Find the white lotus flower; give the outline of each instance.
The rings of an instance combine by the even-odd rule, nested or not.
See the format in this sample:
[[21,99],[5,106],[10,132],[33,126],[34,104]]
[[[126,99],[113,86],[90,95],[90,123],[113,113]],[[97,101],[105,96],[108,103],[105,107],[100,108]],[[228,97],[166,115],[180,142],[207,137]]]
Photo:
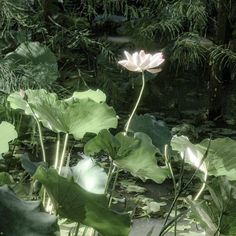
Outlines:
[[145,53],[143,49],[139,52],[140,53],[136,52],[131,55],[129,52],[125,51],[124,52],[126,59],[124,60],[118,61],[119,64],[123,66],[127,69],[131,71],[138,72],[142,72],[146,70],[147,71],[151,73],[157,73],[161,71],[161,68],[156,68],[164,62],[163,54],[160,52],[153,55]]

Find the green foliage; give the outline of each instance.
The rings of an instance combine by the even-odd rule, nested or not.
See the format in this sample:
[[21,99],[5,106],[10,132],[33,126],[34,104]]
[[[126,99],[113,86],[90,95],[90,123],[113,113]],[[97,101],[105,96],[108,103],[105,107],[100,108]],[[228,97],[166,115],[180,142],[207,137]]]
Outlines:
[[174,43],[172,50],[172,54],[170,58],[171,62],[172,62],[172,66],[178,70],[178,68],[184,68],[189,69],[195,65],[203,66],[204,65],[208,55],[208,53],[207,49],[203,43],[204,39],[199,36],[199,35],[191,33],[186,33],[181,36],[177,38],[177,39]]
[[114,212],[108,208],[107,204],[107,200],[105,195],[100,194],[96,194],[90,193],[86,191],[77,184],[69,180],[58,175],[56,171],[52,169],[47,170],[43,167],[39,167],[35,173],[34,178],[38,179],[45,187],[50,196],[54,203],[54,206],[59,214],[69,219],[92,227],[104,236],[114,236],[118,235],[123,236],[128,236],[130,224],[130,220],[128,215],[120,215]]
[[101,151],[105,151],[113,160],[116,165],[121,168],[129,172],[133,175],[138,177],[144,181],[150,179],[158,183],[162,183],[167,177],[169,172],[167,168],[156,165],[158,160],[156,155],[159,151],[152,143],[151,138],[144,133],[134,133],[134,137],[125,136],[123,133],[119,133],[115,136],[113,136],[107,131],[103,129],[96,137],[92,139],[86,144],[84,149],[86,154],[92,155]]
[[41,201],[24,201],[20,199],[6,186],[0,187],[0,226],[2,235],[11,235],[28,236],[32,235],[39,236],[55,236],[58,230],[57,219],[56,217],[41,211],[40,207]]
[[[101,129],[115,128],[117,125],[117,118],[114,109],[103,103],[98,103],[95,101],[101,101],[100,95],[104,100],[104,95],[101,91],[94,91],[93,93],[90,91],[86,93],[82,92],[81,94],[78,92],[68,99],[59,100],[56,94],[46,92],[48,91],[42,89],[40,90],[26,90],[25,92],[27,101],[17,92],[10,95],[8,99],[13,109],[20,109],[25,111],[25,113],[34,117],[41,121],[44,126],[55,132],[71,133],[76,139],[81,139],[87,133],[98,133]],[[83,97],[83,100],[78,98]]]
[[224,68],[229,68],[235,71],[236,69],[236,65],[235,67],[236,61],[236,53],[234,52],[229,48],[224,48],[224,46],[220,45],[219,46],[215,46],[210,48],[210,63],[217,67],[221,70]]
[[13,125],[5,121],[0,124],[0,154],[7,152],[9,150],[9,146],[8,143],[16,138],[17,138],[17,133],[14,126]]

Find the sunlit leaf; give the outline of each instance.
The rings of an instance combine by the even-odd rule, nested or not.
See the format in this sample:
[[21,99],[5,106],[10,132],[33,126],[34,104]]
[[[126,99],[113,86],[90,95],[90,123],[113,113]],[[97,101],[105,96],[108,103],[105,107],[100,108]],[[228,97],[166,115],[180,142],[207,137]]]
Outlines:
[[[56,132],[60,132],[69,133],[73,135],[75,139],[81,139],[87,133],[93,133],[97,134],[100,130],[104,129],[115,128],[117,125],[117,118],[114,109],[110,107],[105,103],[99,103],[95,101],[88,98],[79,99],[71,97],[71,98],[63,100],[59,100],[56,94],[47,92],[46,90],[41,89],[39,90],[26,90],[25,92],[28,103],[21,97],[19,93],[14,93],[9,96],[8,99],[13,109],[20,109],[24,110],[26,114],[36,116],[39,121],[41,121],[44,126]],[[89,92],[88,96],[92,95]],[[97,93],[101,94],[100,92]]]
[[[209,149],[208,154],[204,162],[208,171],[208,175],[221,176],[226,176],[230,180],[236,180],[236,141],[229,138],[219,138],[211,141]],[[187,137],[183,136],[173,136],[171,143],[173,149],[181,153],[185,153],[186,162],[194,165],[195,167],[199,165],[200,161],[205,153],[209,144],[209,139],[204,139],[200,144],[195,145],[190,142]],[[202,166],[199,170],[203,170],[206,167]]]
[[201,149],[196,146],[189,141],[188,137],[184,136],[180,136],[174,135],[171,141],[171,145],[173,150],[177,150],[180,154],[183,159],[184,157],[185,162],[190,164],[194,166],[195,168],[199,168],[201,171],[205,173],[206,171],[206,169],[205,162],[201,164],[201,163],[204,153]]
[[24,201],[20,199],[6,186],[0,187],[0,231],[2,235],[6,235],[31,236],[31,235],[38,236],[51,236],[55,235],[58,230],[57,220],[56,216],[53,216],[41,211],[40,208],[40,201]]
[[104,236],[128,236],[130,224],[130,220],[128,215],[120,215],[114,212],[107,207],[107,200],[104,194],[96,194],[90,193],[86,191],[77,184],[72,181],[62,177],[58,175],[56,171],[52,169],[47,170],[43,167],[39,167],[36,172],[34,177],[40,181],[45,187],[50,196],[53,201],[57,211],[60,215],[74,221],[79,222],[85,225],[93,227],[95,229]]

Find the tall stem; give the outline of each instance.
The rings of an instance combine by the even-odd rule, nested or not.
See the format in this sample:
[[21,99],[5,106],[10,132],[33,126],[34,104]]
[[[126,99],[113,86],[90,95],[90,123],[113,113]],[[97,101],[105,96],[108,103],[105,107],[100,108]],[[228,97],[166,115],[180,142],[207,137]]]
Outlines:
[[68,140],[69,135],[70,134],[66,133],[64,141],[63,151],[62,152],[61,159],[58,172],[60,175],[62,168],[63,164],[65,160],[65,156]]
[[195,201],[198,200],[198,199],[204,190],[205,188],[208,175],[208,174],[207,170],[204,174],[204,180],[203,184],[201,188],[197,194],[194,199]]
[[109,209],[111,207],[112,199],[116,185],[118,178],[120,169],[119,171],[119,167],[116,171],[115,177],[112,188],[109,200],[108,207]]
[[125,129],[125,134],[126,136],[129,129],[130,124],[134,115],[139,104],[144,90],[145,84],[145,80],[144,71],[142,71],[142,85],[137,101],[129,118],[126,124]]
[[60,133],[57,133],[57,138],[56,147],[56,151],[54,164],[54,168],[57,169],[58,164],[59,160],[59,156],[60,144]]
[[[177,186],[175,178],[171,164],[170,160],[169,162],[168,151],[168,145],[165,145],[164,148],[164,155],[166,163],[166,164],[168,167],[170,171],[172,180],[173,182],[174,190],[174,194],[176,198],[177,195]],[[177,234],[177,221],[175,221],[174,231],[174,235],[176,236]],[[177,204],[175,204],[175,218],[177,215]]]
[[41,128],[40,123],[34,111],[31,106],[28,102],[29,101],[26,101],[28,106],[29,106],[30,109],[36,122],[38,129],[40,143],[42,151],[43,161],[46,162],[46,158],[45,149],[43,141],[42,129]]

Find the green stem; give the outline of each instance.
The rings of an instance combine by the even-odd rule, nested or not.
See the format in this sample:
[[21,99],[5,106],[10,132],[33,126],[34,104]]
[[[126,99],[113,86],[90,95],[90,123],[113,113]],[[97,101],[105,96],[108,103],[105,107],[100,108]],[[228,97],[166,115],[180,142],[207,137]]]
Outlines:
[[110,167],[109,168],[107,180],[104,192],[104,194],[108,194],[107,193],[109,187],[110,181],[112,177],[112,173],[113,165],[112,161],[110,161]]
[[142,85],[137,101],[129,118],[125,126],[125,134],[126,136],[129,129],[130,124],[134,115],[139,104],[145,87],[145,80],[144,71],[142,71]]
[[79,221],[76,226],[75,232],[74,236],[78,236],[79,232],[80,224]]
[[44,145],[43,140],[42,130],[39,122],[37,118],[35,119],[37,124],[39,135],[40,143],[42,151],[43,159],[44,162],[46,162],[46,158],[45,149]]
[[[166,164],[168,167],[170,171],[172,180],[173,182],[174,190],[174,194],[176,198],[177,195],[177,186],[173,171],[171,164],[170,160],[169,162],[168,149],[168,145],[165,145],[164,150],[164,155]],[[177,221],[175,221],[174,230],[174,235],[176,236],[177,234]],[[175,204],[175,218],[177,215],[177,204]]]
[[197,194],[194,199],[194,201],[198,200],[198,199],[204,190],[205,188],[208,175],[208,174],[207,170],[204,174],[204,180],[203,184],[201,188]]
[[57,169],[58,164],[59,160],[59,156],[60,142],[60,133],[57,133],[57,138],[56,147],[56,151],[54,164],[54,168]]
[[36,122],[38,129],[39,137],[41,148],[42,149],[43,161],[46,162],[46,158],[45,149],[44,145],[43,140],[42,130],[38,119],[34,111],[31,106],[28,102],[29,101],[26,101],[28,106],[29,106],[30,109]]
[[62,169],[63,163],[64,165],[65,158],[66,154],[65,156],[68,140],[69,135],[70,134],[66,133],[64,141],[63,151],[62,152],[61,159],[58,172],[60,174]]
[[108,208],[110,208],[112,201],[112,196],[114,192],[118,178],[119,174],[119,170],[120,172],[119,167],[116,172],[115,178],[113,184],[110,197],[109,200]]

